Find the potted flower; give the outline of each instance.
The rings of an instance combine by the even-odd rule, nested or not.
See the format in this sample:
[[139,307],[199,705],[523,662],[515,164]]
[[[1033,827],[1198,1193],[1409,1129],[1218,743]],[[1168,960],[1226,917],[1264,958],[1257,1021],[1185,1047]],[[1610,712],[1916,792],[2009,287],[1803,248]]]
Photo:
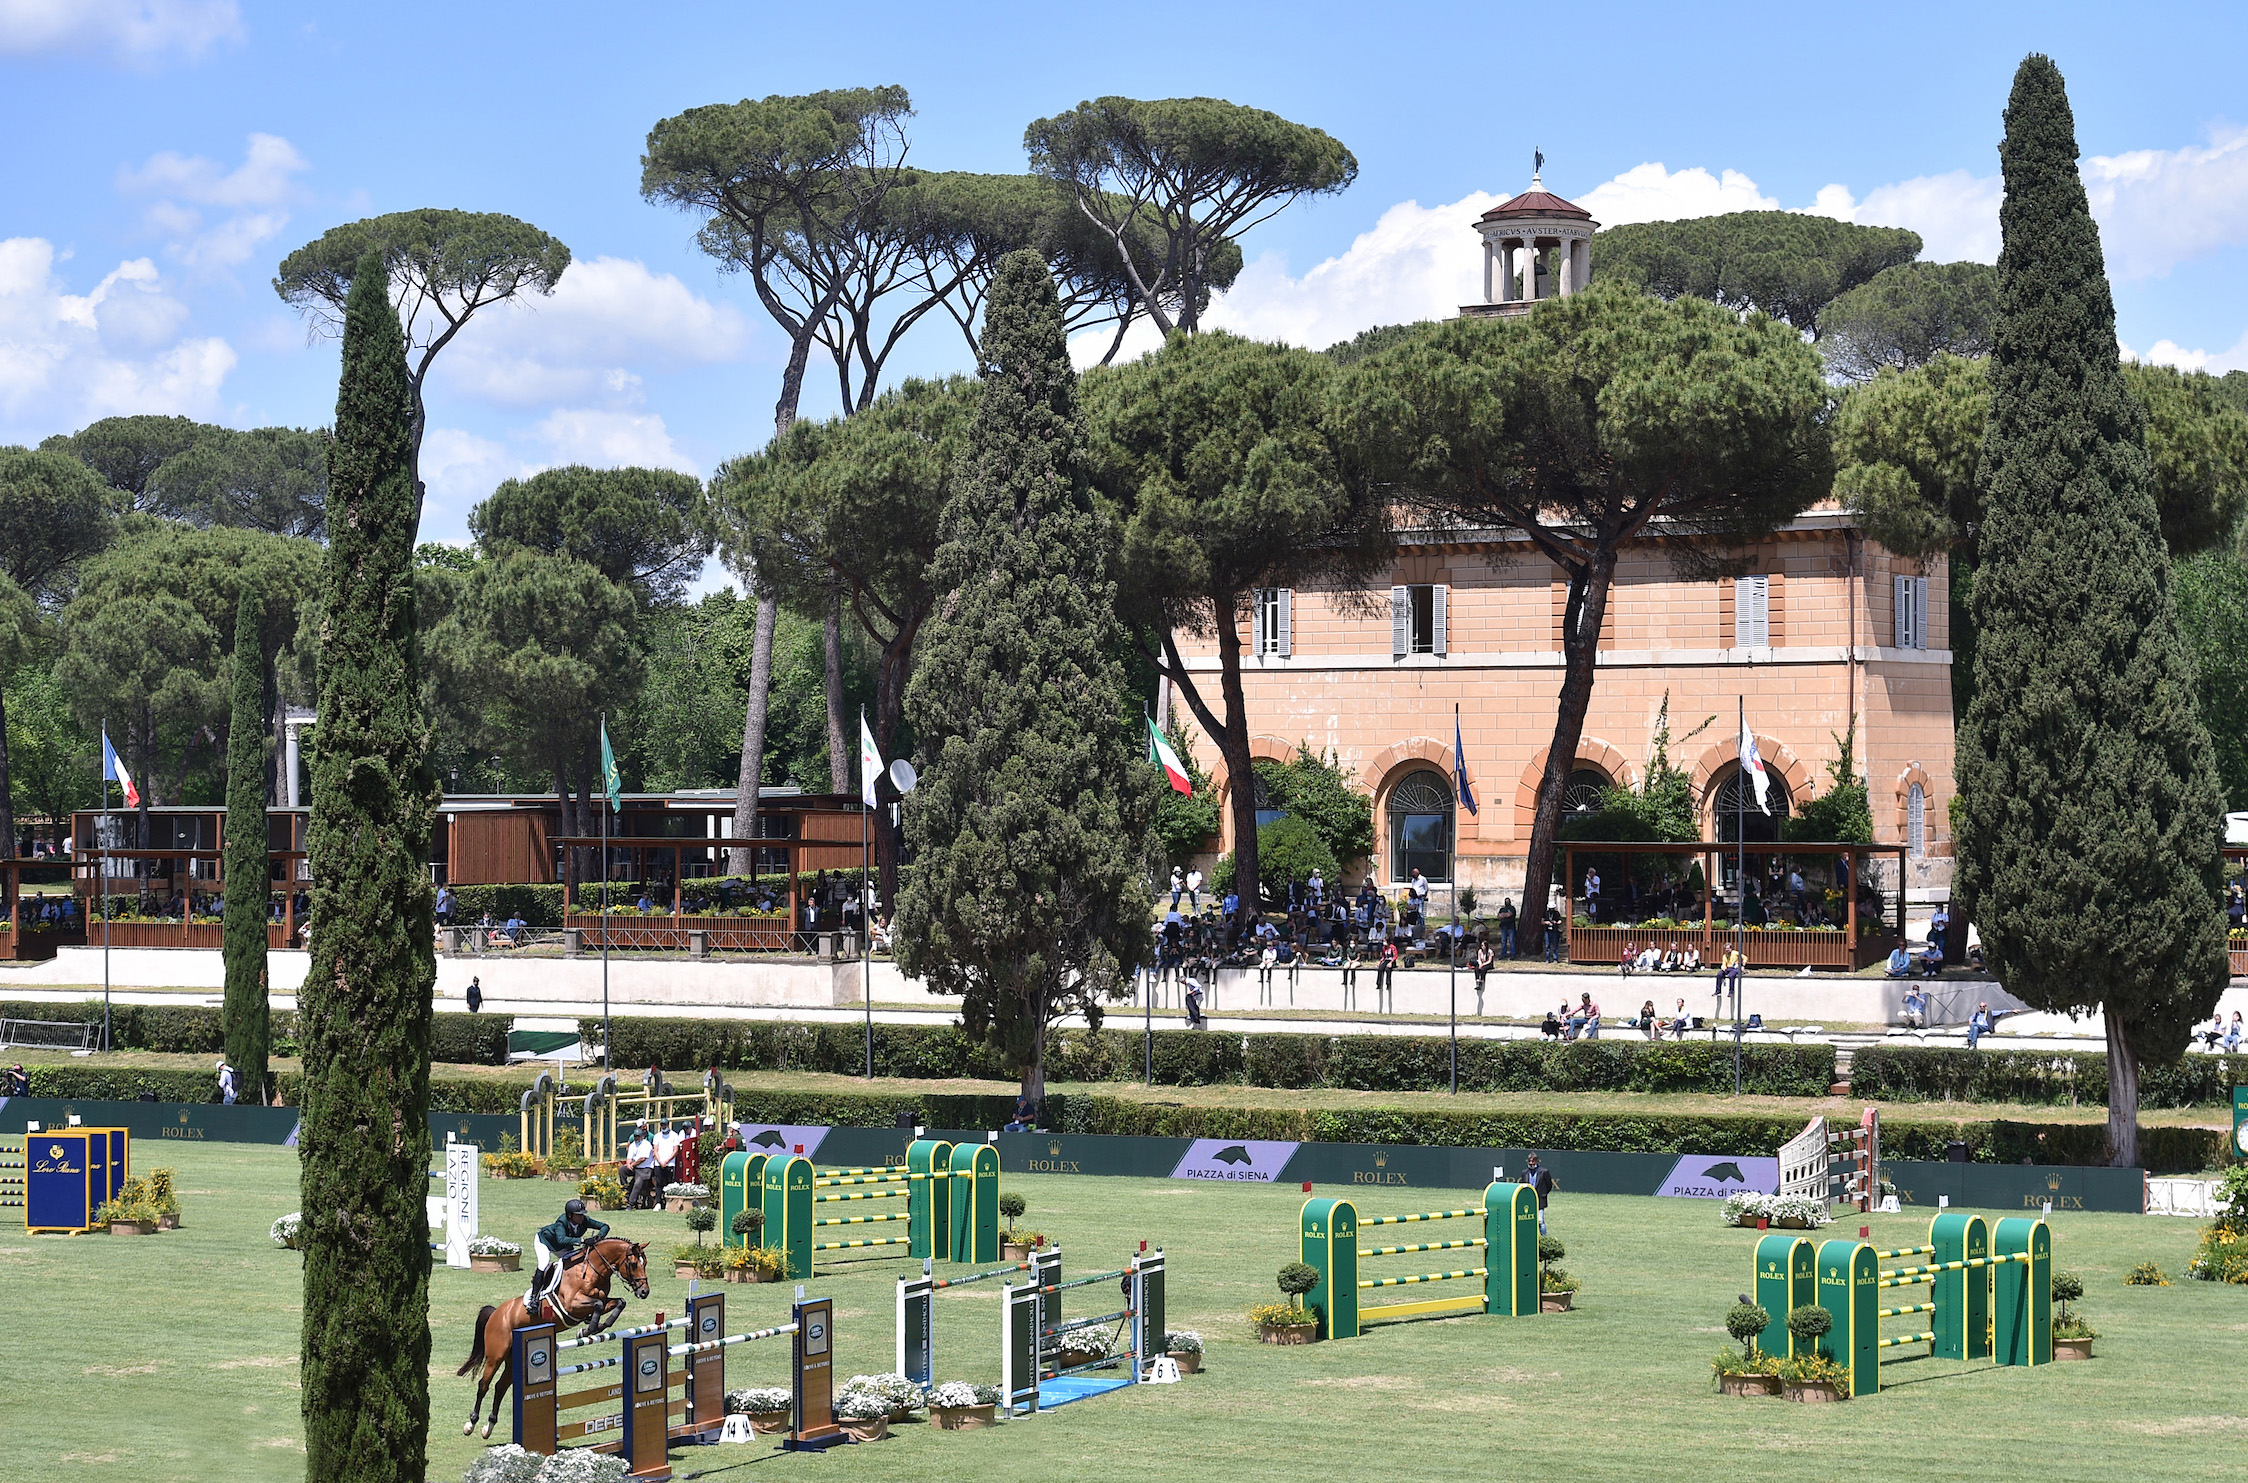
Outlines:
[[1757,1350],[1757,1340],[1770,1321],[1769,1311],[1743,1297],[1726,1315],[1726,1331],[1741,1346],[1740,1350],[1722,1349],[1712,1363],[1721,1393],[1738,1396],[1779,1394],[1781,1385],[1775,1360]]
[[[841,1389],[835,1415],[857,1439],[864,1441],[878,1440],[887,1435],[888,1425],[906,1420],[925,1402],[920,1387],[901,1374],[855,1375]],[[847,1411],[844,1402],[851,1403]]]
[[582,1178],[587,1163],[583,1135],[576,1127],[565,1124],[556,1128],[554,1132],[551,1155],[545,1162],[544,1176],[549,1180],[575,1182]]
[[521,1246],[495,1237],[482,1235],[471,1238],[468,1247],[471,1271],[479,1272],[514,1272],[520,1270]]
[[791,1392],[784,1388],[749,1388],[728,1392],[725,1398],[725,1411],[749,1415],[753,1433],[771,1435],[784,1433],[791,1425],[793,1400]]
[[929,1392],[928,1405],[930,1415],[941,1430],[978,1429],[995,1425],[999,1387],[950,1380],[936,1386]]
[[1060,1369],[1071,1370],[1092,1366],[1109,1357],[1113,1352],[1109,1336],[1105,1333],[1091,1327],[1072,1330],[1059,1339],[1057,1364]]
[[845,1389],[836,1399],[833,1406],[833,1416],[842,1429],[857,1442],[872,1442],[887,1437],[890,1419],[889,1407],[882,1397],[870,1391]]
[[269,1230],[270,1238],[283,1249],[303,1249],[304,1241],[302,1212],[293,1212],[275,1220]]
[[590,1165],[587,1175],[579,1184],[579,1193],[592,1207],[604,1210],[617,1210],[624,1208],[626,1197],[622,1184],[613,1175],[593,1172]]
[[2050,1297],[2060,1310],[2051,1332],[2053,1361],[2090,1360],[2093,1356],[2093,1342],[2098,1336],[2096,1331],[2071,1309],[2070,1305],[2081,1299],[2084,1290],[2081,1278],[2075,1274],[2061,1273],[2051,1277]]
[[685,1211],[685,1224],[695,1234],[697,1246],[701,1245],[704,1234],[715,1229],[718,1217],[715,1209],[707,1205],[693,1205]]
[[721,1274],[726,1281],[736,1283],[765,1283],[785,1280],[788,1269],[788,1258],[784,1250],[760,1246],[738,1246],[725,1249]]
[[1197,1331],[1168,1331],[1165,1336],[1165,1353],[1177,1363],[1181,1375],[1199,1373],[1204,1350],[1202,1337]]
[[157,1213],[141,1204],[119,1197],[104,1201],[95,1211],[95,1224],[107,1226],[110,1235],[135,1236],[153,1233],[156,1228]]
[[1027,1212],[1027,1202],[1020,1193],[1006,1192],[1001,1194],[998,1204],[999,1213],[1006,1222],[1006,1232],[1002,1244],[1002,1259],[1011,1262],[1027,1262],[1034,1247],[1021,1241],[1016,1234],[1016,1222]]
[[663,1191],[665,1210],[670,1213],[691,1212],[696,1205],[707,1200],[710,1194],[708,1187],[698,1183],[675,1183],[666,1184]]
[[1258,1329],[1261,1341],[1274,1344],[1299,1345],[1313,1342],[1317,1334],[1317,1313],[1304,1307],[1302,1300],[1318,1283],[1318,1272],[1307,1264],[1296,1262],[1281,1267],[1276,1276],[1276,1284],[1288,1300],[1284,1303],[1259,1304],[1251,1309],[1248,1316]]
[[147,1179],[147,1200],[159,1213],[158,1228],[165,1230],[177,1229],[180,1224],[180,1209],[173,1172],[169,1167],[152,1170]]
[[716,1280],[722,1278],[726,1270],[727,1255],[723,1248],[693,1244],[681,1243],[672,1248],[674,1275],[681,1280],[696,1278]]
[[1542,1234],[1538,1240],[1540,1311],[1544,1313],[1572,1312],[1573,1299],[1582,1284],[1556,1264],[1566,1257],[1566,1248],[1559,1238]]
[[1783,1394],[1791,1401],[1814,1403],[1845,1401],[1851,1396],[1849,1371],[1818,1349],[1818,1342],[1832,1330],[1832,1315],[1817,1305],[1802,1305],[1791,1310],[1787,1324],[1798,1354],[1780,1362],[1776,1369],[1783,1383]]

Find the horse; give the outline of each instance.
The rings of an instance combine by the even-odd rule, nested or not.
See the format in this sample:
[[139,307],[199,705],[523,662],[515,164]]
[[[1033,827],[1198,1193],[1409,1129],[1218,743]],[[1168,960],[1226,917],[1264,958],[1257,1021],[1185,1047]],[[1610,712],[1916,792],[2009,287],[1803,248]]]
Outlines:
[[[612,1326],[625,1307],[625,1299],[609,1296],[610,1277],[622,1277],[636,1299],[647,1300],[650,1291],[645,1258],[646,1245],[610,1236],[589,1245],[567,1262],[558,1285],[544,1301],[559,1324],[580,1324],[579,1338],[591,1337]],[[533,1322],[523,1298],[515,1296],[502,1305],[485,1305],[476,1317],[472,1352],[455,1374],[464,1376],[481,1362],[483,1369],[464,1435],[473,1435],[488,1389],[491,1393],[491,1411],[482,1433],[488,1439],[500,1415],[501,1403],[514,1379],[512,1371],[512,1339],[516,1330]]]

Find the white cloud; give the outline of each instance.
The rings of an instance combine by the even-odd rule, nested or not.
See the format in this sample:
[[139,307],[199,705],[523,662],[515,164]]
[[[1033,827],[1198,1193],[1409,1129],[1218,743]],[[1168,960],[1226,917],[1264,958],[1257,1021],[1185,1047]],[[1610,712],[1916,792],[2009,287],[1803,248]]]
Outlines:
[[534,430],[550,456],[544,465],[580,463],[596,466],[635,466],[669,468],[700,476],[700,468],[675,448],[661,415],[590,409],[557,409],[537,424]]
[[1995,263],[2000,245],[1998,210],[2004,187],[1998,175],[1976,177],[1961,169],[1940,175],[1919,177],[1874,188],[1859,202],[1844,185],[1832,184],[1821,188],[1808,212],[1866,225],[1909,228],[1923,238],[1922,259],[1933,263],[1966,260]]
[[189,311],[169,293],[155,266],[145,257],[120,263],[86,294],[72,294],[58,272],[54,245],[41,238],[21,237],[0,241],[0,426],[26,438],[77,427],[102,416],[132,413],[176,413],[209,418],[217,413],[219,387],[238,361],[235,352],[223,338],[182,336]]
[[507,478],[522,478],[561,464],[583,464],[599,467],[636,466],[669,468],[700,476],[702,469],[677,450],[661,415],[592,408],[557,408],[534,424],[514,429],[505,443],[453,427],[430,427],[423,441],[419,468],[429,494],[422,527],[424,539],[465,539],[468,512]]
[[2112,276],[2123,279],[2166,276],[2174,266],[2248,240],[2248,127],[2212,133],[2212,144],[2171,150],[2137,150],[2115,156],[2088,156],[2080,167],[2094,214],[2100,222],[2107,265]]
[[2215,375],[2222,375],[2232,370],[2248,368],[2248,332],[2229,348],[2221,351],[2183,347],[2167,338],[2158,341],[2145,352],[2137,352],[2127,345],[2120,346],[2121,354],[2128,359],[2141,360],[2151,364],[2172,366],[2183,371],[2205,371]]
[[1750,177],[1729,168],[1716,177],[1700,166],[1669,173],[1660,161],[1641,164],[1573,199],[1605,228],[1636,222],[1680,220],[1741,211],[1778,209],[1779,201],[1763,195]]
[[435,371],[450,391],[502,405],[523,406],[592,399],[611,406],[635,405],[640,399],[641,372],[717,363],[737,358],[749,344],[750,326],[738,309],[697,296],[673,275],[652,273],[639,261],[603,257],[571,264],[549,297],[530,296],[482,313],[438,359]]
[[[124,193],[157,198],[145,213],[150,225],[170,237],[166,252],[181,262],[199,268],[230,268],[250,259],[260,244],[278,234],[289,222],[289,207],[302,193],[295,177],[311,167],[286,138],[255,132],[248,137],[243,163],[230,171],[209,158],[166,151],[152,156],[141,168],[120,170],[117,186]],[[204,209],[209,207],[221,214],[208,223]]]
[[0,0],[0,54],[28,55],[61,51],[100,51],[130,63],[147,64],[171,54],[193,59],[221,40],[238,40],[244,33],[236,0]]

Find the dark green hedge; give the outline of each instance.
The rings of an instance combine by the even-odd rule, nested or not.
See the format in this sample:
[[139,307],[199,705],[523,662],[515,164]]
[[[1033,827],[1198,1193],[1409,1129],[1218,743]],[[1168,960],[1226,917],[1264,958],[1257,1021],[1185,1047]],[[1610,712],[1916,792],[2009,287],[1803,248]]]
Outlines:
[[[1389,1091],[1437,1091],[1449,1086],[1449,1044],[1440,1036],[1237,1035],[1167,1029],[1154,1035],[1154,1082],[1174,1086],[1225,1085]],[[1468,1039],[1460,1041],[1460,1087],[1472,1091],[1592,1090],[1729,1093],[1732,1089],[1731,1047],[1703,1042],[1586,1041],[1573,1043]],[[780,1070],[859,1074],[865,1067],[865,1031],[856,1026],[634,1016],[613,1021],[612,1064],[675,1069]],[[888,1077],[1013,1079],[998,1056],[952,1027],[877,1025],[874,1030],[875,1074]],[[1048,1048],[1047,1078],[1061,1082],[1138,1081],[1144,1076],[1143,1038],[1128,1028],[1058,1034]],[[1743,1048],[1743,1090],[1760,1095],[1824,1096],[1835,1075],[1831,1046],[1754,1045]],[[581,1020],[581,1033],[597,1043],[600,1021]]]
[[[140,1069],[73,1063],[27,1066],[30,1094],[35,1097],[88,1100],[138,1100],[143,1092],[153,1093],[156,1101],[198,1103],[220,1100],[213,1070]],[[515,1113],[528,1083],[438,1076],[431,1079],[431,1111],[443,1113]],[[278,1086],[284,1105],[300,1104],[303,1074],[292,1069],[278,1074]]]
[[[1853,1092],[1862,1098],[1895,1101],[1972,1101],[2029,1105],[2107,1105],[2107,1058],[2105,1053],[1875,1046],[1856,1053],[1851,1074]],[[2229,1106],[2233,1087],[2248,1083],[2248,1055],[2193,1055],[2167,1065],[2141,1065],[2141,1105],[2150,1108]]]
[[[111,1044],[116,1050],[215,1055],[223,1050],[224,1039],[219,1008],[137,1004],[114,1004],[111,1009]],[[439,1011],[433,1015],[432,1061],[441,1064],[505,1065],[512,1017]],[[97,1000],[68,1003],[0,1001],[0,1017],[100,1025],[104,1006]],[[272,1016],[272,1037],[281,1054],[294,1054],[295,1029],[294,1012],[276,1010]]]

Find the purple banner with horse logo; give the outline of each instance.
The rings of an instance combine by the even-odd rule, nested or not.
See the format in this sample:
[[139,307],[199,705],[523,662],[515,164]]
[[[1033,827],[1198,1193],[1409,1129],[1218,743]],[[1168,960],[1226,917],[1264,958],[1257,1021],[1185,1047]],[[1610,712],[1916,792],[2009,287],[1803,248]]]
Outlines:
[[744,1151],[777,1155],[798,1155],[812,1159],[830,1130],[827,1126],[782,1125],[743,1122],[736,1125]]
[[1181,1158],[1170,1176],[1176,1178],[1254,1182],[1273,1182],[1301,1144],[1296,1142],[1211,1139],[1197,1139]]
[[1697,1155],[1679,1158],[1655,1194],[1659,1196],[1721,1200],[1738,1193],[1751,1191],[1777,1195],[1779,1188],[1779,1158],[1773,1157]]

